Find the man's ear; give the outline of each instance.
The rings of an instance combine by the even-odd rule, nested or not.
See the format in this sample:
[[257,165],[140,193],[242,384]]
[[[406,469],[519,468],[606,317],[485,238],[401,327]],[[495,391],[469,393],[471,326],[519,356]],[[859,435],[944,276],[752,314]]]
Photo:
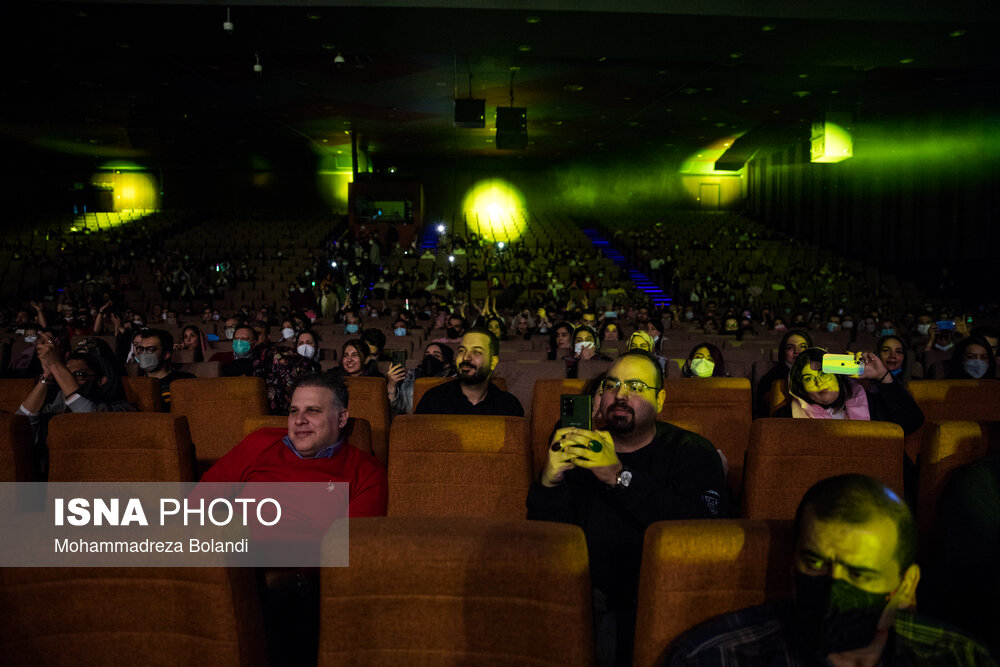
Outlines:
[[349,418],[349,411],[345,408],[340,414],[338,420],[339,428],[343,429],[346,425]]
[[895,607],[904,609],[915,606],[916,600],[916,593],[920,578],[920,569],[918,565],[914,563],[909,566],[904,574],[897,593],[894,599]]
[[665,401],[666,393],[665,389],[661,389],[656,393],[656,397],[657,415],[662,409],[663,405]]
[[495,369],[499,361],[499,357],[497,356],[492,356],[490,364],[490,368],[491,372]]

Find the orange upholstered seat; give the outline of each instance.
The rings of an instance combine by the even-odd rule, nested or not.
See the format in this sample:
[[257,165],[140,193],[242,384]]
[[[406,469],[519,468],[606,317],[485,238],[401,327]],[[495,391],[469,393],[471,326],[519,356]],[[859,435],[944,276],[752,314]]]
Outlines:
[[[351,445],[367,453],[372,455],[371,434],[371,428],[367,420],[353,417],[349,417],[348,421],[342,432]],[[275,415],[265,415],[263,416],[245,418],[243,426],[243,437],[261,428],[287,428],[287,416]]]
[[880,480],[903,497],[903,432],[899,426],[890,422],[761,418],[752,424],[746,462],[742,503],[743,516],[752,519],[791,519],[805,491],[818,481],[832,476],[849,473],[865,474]]
[[32,482],[40,480],[40,475],[33,452],[33,439],[29,422],[26,416],[14,414],[0,414],[0,482]]
[[386,379],[379,377],[349,377],[345,379],[349,394],[349,415],[366,420],[370,425],[372,453],[382,465],[386,465],[388,454],[390,412],[387,394]]
[[191,567],[187,568],[3,568],[0,572],[0,604],[6,620],[0,625],[0,652],[6,665],[69,665],[92,664],[121,665],[212,665],[216,667],[266,664],[267,657],[254,571],[248,568]]
[[527,420],[522,417],[437,415],[403,415],[394,419],[390,439],[388,515],[428,516],[525,518],[525,502],[531,481],[531,465]]
[[194,481],[192,441],[186,417],[171,414],[130,412],[126,413],[69,413],[56,415],[49,421],[47,441],[49,450],[49,482],[139,482]]
[[564,394],[581,394],[587,381],[583,379],[561,379],[540,379],[535,382],[532,399],[530,423],[531,427],[531,441],[533,456],[533,471],[537,477],[547,461],[547,452],[552,431],[560,420],[560,397]]
[[133,405],[141,412],[159,412],[162,408],[162,396],[159,379],[146,376],[140,377],[122,376],[122,382],[126,400]]
[[350,567],[322,568],[321,583],[319,665],[519,665],[586,666],[594,664],[588,559],[584,535],[578,527],[566,524],[474,518],[377,517],[350,520]]
[[36,383],[35,378],[2,378],[0,381],[0,411],[11,413],[16,412],[23,401],[28,395]]
[[717,615],[790,596],[793,543],[791,521],[716,520],[690,520],[686,521],[660,521],[649,526],[645,534],[640,578],[633,666],[644,667],[661,664],[674,640],[690,628]]
[[906,438],[906,453],[914,461],[921,448],[925,430],[931,428],[930,422],[948,420],[966,420],[982,422],[1000,422],[1000,383],[995,380],[925,380],[917,382],[911,382],[907,388],[925,415],[925,425]]
[[242,439],[243,420],[247,417],[265,415],[268,411],[264,379],[256,377],[234,377],[230,378],[194,378],[177,380],[171,383],[171,414],[187,416],[200,470],[204,470],[224,455]]

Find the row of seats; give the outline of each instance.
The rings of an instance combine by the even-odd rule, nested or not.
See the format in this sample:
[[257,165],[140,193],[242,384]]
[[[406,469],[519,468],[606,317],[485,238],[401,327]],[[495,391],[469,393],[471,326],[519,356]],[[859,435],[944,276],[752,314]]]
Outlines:
[[[435,516],[514,519],[524,517],[527,491],[535,475],[532,462],[545,454],[529,444],[529,420],[517,417],[475,417],[444,415],[399,416],[393,423],[390,438],[388,514],[392,516]],[[817,481],[837,474],[865,473],[903,494],[903,436],[900,427],[890,423],[823,420],[760,419],[751,426],[742,483],[740,515],[751,519],[791,519],[800,497]],[[195,481],[198,475],[188,417],[159,413],[93,413],[55,415],[48,428],[50,482],[108,482]],[[975,421],[943,421],[930,423],[923,443],[917,498],[921,527],[933,520],[936,503],[951,470],[983,456],[989,449],[987,428]],[[6,442],[0,457],[1,481],[36,481],[32,458],[32,440],[26,417],[5,414],[0,416],[0,432]],[[347,426],[349,442],[370,453],[373,430],[366,420],[352,416]],[[284,417],[258,416],[243,419],[241,435],[263,427],[283,426]]]

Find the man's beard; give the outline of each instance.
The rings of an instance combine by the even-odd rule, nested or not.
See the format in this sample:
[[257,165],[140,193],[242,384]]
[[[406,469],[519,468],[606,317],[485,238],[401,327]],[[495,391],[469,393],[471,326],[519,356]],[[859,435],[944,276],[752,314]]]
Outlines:
[[[485,381],[488,377],[490,372],[487,367],[483,366],[478,368],[469,363],[461,363],[458,368],[460,383],[467,385],[478,385]],[[467,372],[474,369],[474,373]]]
[[[616,403],[611,405],[609,409],[605,411],[605,419],[607,430],[614,435],[623,435],[633,432],[635,425],[635,414],[631,407],[624,403]],[[627,413],[612,413],[611,410],[615,408],[624,408]]]

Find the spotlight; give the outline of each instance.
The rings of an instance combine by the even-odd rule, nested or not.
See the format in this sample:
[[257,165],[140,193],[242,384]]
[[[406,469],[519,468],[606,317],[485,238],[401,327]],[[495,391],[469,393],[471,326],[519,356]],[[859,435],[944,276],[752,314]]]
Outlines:
[[342,54],[338,51],[334,59],[334,63],[337,70],[341,70],[344,66],[346,61]]
[[448,259],[449,263],[454,263],[455,259],[454,255],[449,255]]
[[506,244],[502,241],[499,241],[497,245],[500,250],[504,249],[505,245]]
[[439,234],[443,234],[445,231],[445,227],[443,224],[439,224],[436,228]]
[[337,266],[337,262],[332,260],[331,259],[330,265],[332,268],[336,268]]
[[262,73],[262,64],[261,66],[259,55],[255,54],[256,60],[255,64],[253,66],[253,71],[258,74]]
[[232,33],[234,29],[234,26],[230,19],[230,10],[227,6],[226,15],[226,19],[223,25],[223,29],[227,32]]

